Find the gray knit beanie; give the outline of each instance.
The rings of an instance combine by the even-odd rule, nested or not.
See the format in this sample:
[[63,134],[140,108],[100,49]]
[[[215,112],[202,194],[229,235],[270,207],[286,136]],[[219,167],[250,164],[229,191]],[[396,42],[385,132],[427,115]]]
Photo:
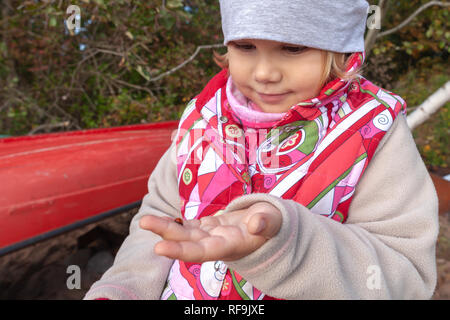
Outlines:
[[369,5],[366,0],[315,0],[311,1],[301,0],[220,0],[220,4],[222,20],[222,26],[225,46],[229,41],[241,39],[259,39],[270,40],[306,46],[325,50],[345,53],[350,52],[359,52],[364,51],[364,34]]

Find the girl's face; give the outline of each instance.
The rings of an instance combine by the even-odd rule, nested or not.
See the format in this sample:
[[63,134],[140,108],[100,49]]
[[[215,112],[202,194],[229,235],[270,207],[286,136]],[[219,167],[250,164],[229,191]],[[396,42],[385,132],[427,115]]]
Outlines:
[[282,113],[287,111],[293,106],[304,100],[314,98],[319,94],[325,65],[325,52],[317,49],[267,40],[243,39],[227,43],[228,53],[229,71],[237,88],[248,98],[258,105],[264,112],[277,113]]

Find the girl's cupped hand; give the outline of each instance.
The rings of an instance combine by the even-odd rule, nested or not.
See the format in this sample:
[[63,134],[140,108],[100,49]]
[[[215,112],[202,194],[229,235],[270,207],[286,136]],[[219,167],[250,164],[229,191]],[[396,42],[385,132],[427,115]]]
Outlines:
[[167,217],[163,218],[151,215],[142,216],[139,224],[141,228],[155,233],[161,236],[162,240],[155,245],[154,249],[155,253],[173,259],[177,259],[187,262],[200,262],[221,260],[226,261],[236,260],[245,257],[259,248],[269,239],[275,236],[281,227],[282,219],[280,211],[272,205],[266,202],[258,202],[246,209],[227,212],[220,215],[204,217],[198,220],[184,220],[182,225]]

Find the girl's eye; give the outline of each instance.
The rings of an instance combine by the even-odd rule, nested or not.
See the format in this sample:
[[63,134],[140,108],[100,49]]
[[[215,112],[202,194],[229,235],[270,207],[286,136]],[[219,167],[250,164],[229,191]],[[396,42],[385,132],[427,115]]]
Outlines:
[[248,44],[241,44],[235,43],[235,46],[239,49],[249,51],[247,50],[251,50],[254,49],[254,45]]
[[283,50],[287,51],[288,53],[297,54],[302,52],[306,50],[307,49],[306,47],[294,46],[286,46],[282,48],[284,49]]
[[[299,54],[306,50],[307,48],[308,47],[300,46],[283,46],[282,49],[283,50],[291,54]],[[234,43],[235,47],[240,50],[246,51],[250,51],[255,49],[255,47],[253,44],[239,43]]]

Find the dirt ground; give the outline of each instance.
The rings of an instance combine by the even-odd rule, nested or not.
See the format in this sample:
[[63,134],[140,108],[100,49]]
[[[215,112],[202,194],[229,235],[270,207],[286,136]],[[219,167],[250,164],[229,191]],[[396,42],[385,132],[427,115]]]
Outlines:
[[[129,222],[137,210],[133,210],[97,223],[45,241],[4,256],[0,258],[0,299],[17,300],[29,299],[44,300],[81,300],[90,287],[112,263],[115,255],[121,243],[128,233]],[[448,215],[440,218],[440,232],[437,249],[438,284],[433,299],[450,299],[450,219]],[[67,283],[74,284],[75,282],[67,280],[75,273],[68,271],[69,265],[76,265],[80,267],[81,274],[80,289],[68,289]]]

